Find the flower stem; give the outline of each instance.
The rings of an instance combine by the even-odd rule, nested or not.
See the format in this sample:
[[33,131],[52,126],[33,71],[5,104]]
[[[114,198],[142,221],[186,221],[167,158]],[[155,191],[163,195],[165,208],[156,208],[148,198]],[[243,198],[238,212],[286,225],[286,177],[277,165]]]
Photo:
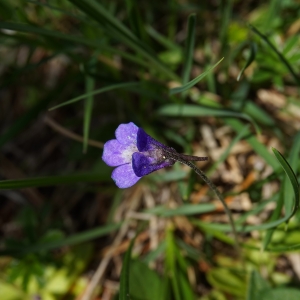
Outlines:
[[236,229],[232,214],[224,199],[224,198],[217,188],[208,178],[205,174],[192,163],[190,161],[180,160],[181,163],[185,164],[194,170],[196,174],[200,176],[202,179],[216,195],[221,202],[227,215],[228,215],[230,224],[231,225],[238,252],[240,253],[240,246]]
[[228,215],[230,224],[234,235],[235,243],[236,248],[238,253],[241,254],[239,241],[235,225],[232,214],[225,201],[223,197],[216,186],[211,182],[205,174],[192,163],[184,158],[184,156],[180,154],[173,151],[169,151],[168,149],[163,149],[164,151],[164,155],[165,157],[179,162],[188,166],[194,170],[196,174],[200,176],[202,179],[216,195],[221,202],[227,215]]

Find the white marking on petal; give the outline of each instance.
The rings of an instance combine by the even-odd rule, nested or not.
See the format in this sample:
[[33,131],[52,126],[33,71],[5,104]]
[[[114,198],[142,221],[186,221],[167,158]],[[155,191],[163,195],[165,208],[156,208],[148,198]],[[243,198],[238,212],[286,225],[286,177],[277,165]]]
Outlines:
[[130,145],[123,151],[121,155],[124,160],[129,163],[130,162],[132,161],[132,154],[136,152],[138,152],[137,146],[132,144]]

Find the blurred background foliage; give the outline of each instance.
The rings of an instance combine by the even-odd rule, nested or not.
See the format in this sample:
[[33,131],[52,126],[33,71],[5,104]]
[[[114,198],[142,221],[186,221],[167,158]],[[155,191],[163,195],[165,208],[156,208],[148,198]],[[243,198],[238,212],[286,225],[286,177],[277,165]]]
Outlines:
[[[127,295],[136,300],[191,299],[212,300],[235,299],[259,300],[270,299],[300,299],[300,215],[297,211],[299,200],[300,105],[299,98],[300,76],[300,3],[296,0],[284,0],[144,1],[52,0],[48,1],[0,0],[0,109],[1,126],[0,131],[0,290],[2,300],[35,299],[127,299]],[[197,176],[181,165],[154,173],[142,179],[131,189],[118,190],[110,176],[112,170],[101,161],[103,144],[113,137],[117,125],[132,121],[158,140],[175,148],[178,152],[209,157],[209,161],[197,164],[220,189],[233,213],[242,249],[236,250],[226,214],[215,196]]]

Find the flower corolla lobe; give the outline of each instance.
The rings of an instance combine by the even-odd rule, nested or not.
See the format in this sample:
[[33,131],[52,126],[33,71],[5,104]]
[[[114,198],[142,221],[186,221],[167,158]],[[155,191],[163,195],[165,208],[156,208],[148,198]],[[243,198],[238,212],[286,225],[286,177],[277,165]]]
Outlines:
[[131,123],[119,125],[115,133],[116,139],[108,141],[105,144],[102,158],[105,163],[110,166],[117,167],[112,174],[112,178],[119,188],[126,188],[133,185],[142,177],[159,169],[173,165],[175,161],[171,159],[166,155],[166,151],[176,153],[174,149],[166,146],[157,141],[147,134],[142,128],[138,128],[134,123],[130,122]]

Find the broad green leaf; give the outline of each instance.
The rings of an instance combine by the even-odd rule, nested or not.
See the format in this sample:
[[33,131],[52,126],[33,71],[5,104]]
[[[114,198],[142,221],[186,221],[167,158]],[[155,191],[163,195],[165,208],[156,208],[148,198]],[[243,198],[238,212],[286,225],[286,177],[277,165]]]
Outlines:
[[213,269],[209,271],[207,275],[207,279],[212,286],[230,294],[238,296],[244,296],[246,291],[246,284],[244,279],[241,273],[235,272],[230,270],[226,268],[213,268]]
[[[247,296],[246,300],[259,300],[261,295],[264,291],[268,290],[271,288],[268,282],[264,279],[261,276],[258,272],[254,270],[250,273],[250,277],[248,281]],[[269,298],[272,299],[274,298]]]
[[[159,300],[164,300],[164,287],[163,280],[156,272],[152,270],[144,263],[134,259],[131,263],[130,268],[129,281],[130,279],[130,292],[133,299],[154,300],[152,299]],[[151,288],[149,288],[149,283],[151,283]]]
[[210,72],[225,58],[223,58],[220,60],[214,65],[206,71],[195,78],[187,83],[180,87],[178,87],[170,89],[170,90],[169,94],[172,95],[177,93],[181,93],[189,89],[195,85],[201,80]]
[[261,297],[254,299],[257,300],[284,300],[282,299],[291,300],[299,300],[300,298],[300,289],[292,288],[287,288],[281,287],[283,288],[277,288],[268,290],[263,292],[260,296]]
[[129,247],[126,252],[123,260],[123,264],[120,279],[119,299],[120,300],[126,300],[130,299],[130,285],[129,287],[130,274],[131,254],[134,242],[135,242],[135,239],[132,239],[130,244]]
[[0,282],[1,297],[6,300],[32,300],[32,296],[30,295],[26,295],[26,294],[21,288],[17,288],[14,284],[8,283],[7,280],[1,279]]

